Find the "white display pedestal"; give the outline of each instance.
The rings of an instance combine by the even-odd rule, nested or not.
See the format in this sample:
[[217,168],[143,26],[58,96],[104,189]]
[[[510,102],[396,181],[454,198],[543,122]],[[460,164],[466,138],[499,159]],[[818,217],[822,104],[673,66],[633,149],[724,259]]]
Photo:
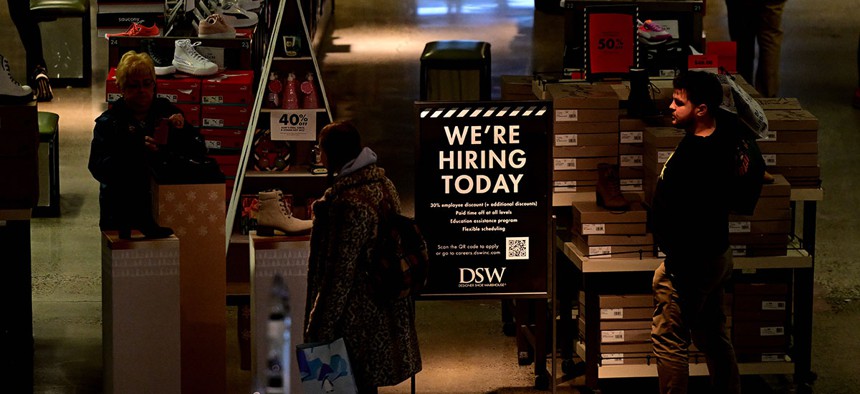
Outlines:
[[251,341],[252,376],[260,387],[265,387],[267,342],[266,337],[266,330],[269,313],[269,303],[272,284],[276,274],[283,278],[290,295],[290,308],[292,321],[291,334],[292,343],[288,345],[290,385],[290,392],[295,393],[303,392],[295,357],[295,345],[302,343],[307,285],[306,281],[310,243],[308,237],[261,237],[252,232],[250,236],[250,253]]
[[120,240],[116,231],[105,231],[102,238],[102,289],[104,392],[110,394],[158,393],[162,394],[181,393],[180,336],[180,241],[174,236],[165,239],[147,240]]

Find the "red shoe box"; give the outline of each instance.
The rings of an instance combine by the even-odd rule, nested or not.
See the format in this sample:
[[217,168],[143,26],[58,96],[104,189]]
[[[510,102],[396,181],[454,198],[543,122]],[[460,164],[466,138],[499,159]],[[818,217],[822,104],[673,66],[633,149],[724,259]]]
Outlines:
[[254,75],[252,70],[227,70],[206,78],[202,79],[202,103],[219,105],[224,104],[240,104],[251,105],[254,99],[253,86]]
[[231,154],[229,155],[210,155],[219,165],[219,166],[226,177],[235,177],[237,173],[240,155],[236,154]]
[[244,129],[233,129],[227,128],[223,129],[203,128],[200,130],[206,142],[207,147],[211,149],[242,149],[245,140],[246,130]]
[[178,108],[182,111],[186,121],[190,124],[196,127],[200,127],[201,123],[201,106],[198,104],[175,104],[177,108]]
[[200,104],[201,82],[199,77],[190,76],[182,74],[176,74],[171,78],[157,78],[157,96],[166,98],[172,103],[191,103]]
[[238,128],[246,129],[250,120],[251,108],[245,105],[202,105],[202,109],[201,124],[205,127],[215,127]]

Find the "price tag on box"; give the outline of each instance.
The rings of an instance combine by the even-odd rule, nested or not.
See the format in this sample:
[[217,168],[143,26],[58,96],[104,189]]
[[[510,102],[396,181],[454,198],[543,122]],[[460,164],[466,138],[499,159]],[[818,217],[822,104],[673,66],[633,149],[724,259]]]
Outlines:
[[316,110],[274,110],[270,112],[270,120],[272,140],[307,141],[316,141]]

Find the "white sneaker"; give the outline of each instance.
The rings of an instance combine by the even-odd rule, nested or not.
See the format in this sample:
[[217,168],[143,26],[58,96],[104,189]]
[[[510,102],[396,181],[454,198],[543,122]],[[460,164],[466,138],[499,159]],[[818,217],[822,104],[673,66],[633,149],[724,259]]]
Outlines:
[[27,85],[20,85],[12,76],[8,62],[6,58],[0,55],[0,60],[2,60],[2,70],[0,70],[0,74],[4,73],[7,75],[5,76],[0,75],[0,103],[5,104],[23,104],[33,100],[33,90]]
[[201,55],[193,48],[201,43],[199,42],[191,43],[190,39],[180,39],[175,41],[175,46],[174,57],[172,63],[179,71],[190,74],[200,76],[206,76],[214,74],[218,72],[218,66]]
[[258,15],[256,13],[250,12],[238,7],[234,4],[228,8],[221,9],[221,13],[224,17],[224,20],[230,25],[238,28],[251,27],[257,24],[259,19]]

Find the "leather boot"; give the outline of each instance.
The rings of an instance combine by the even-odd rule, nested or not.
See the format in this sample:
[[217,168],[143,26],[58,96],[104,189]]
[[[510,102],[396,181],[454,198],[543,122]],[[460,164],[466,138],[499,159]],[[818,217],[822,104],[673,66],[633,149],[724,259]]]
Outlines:
[[651,83],[646,69],[631,68],[629,73],[630,75],[630,93],[627,101],[628,111],[628,116],[638,118],[660,115],[651,96]]
[[597,202],[598,205],[610,210],[621,210],[625,211],[629,209],[629,204],[622,194],[620,188],[620,182],[617,165],[604,163],[600,163],[598,167]]
[[259,210],[257,218],[257,234],[267,236],[276,235],[275,230],[287,234],[299,234],[308,232],[312,226],[312,221],[299,219],[293,216],[290,210],[283,201],[283,193],[279,190],[272,190],[258,193],[259,205]]

